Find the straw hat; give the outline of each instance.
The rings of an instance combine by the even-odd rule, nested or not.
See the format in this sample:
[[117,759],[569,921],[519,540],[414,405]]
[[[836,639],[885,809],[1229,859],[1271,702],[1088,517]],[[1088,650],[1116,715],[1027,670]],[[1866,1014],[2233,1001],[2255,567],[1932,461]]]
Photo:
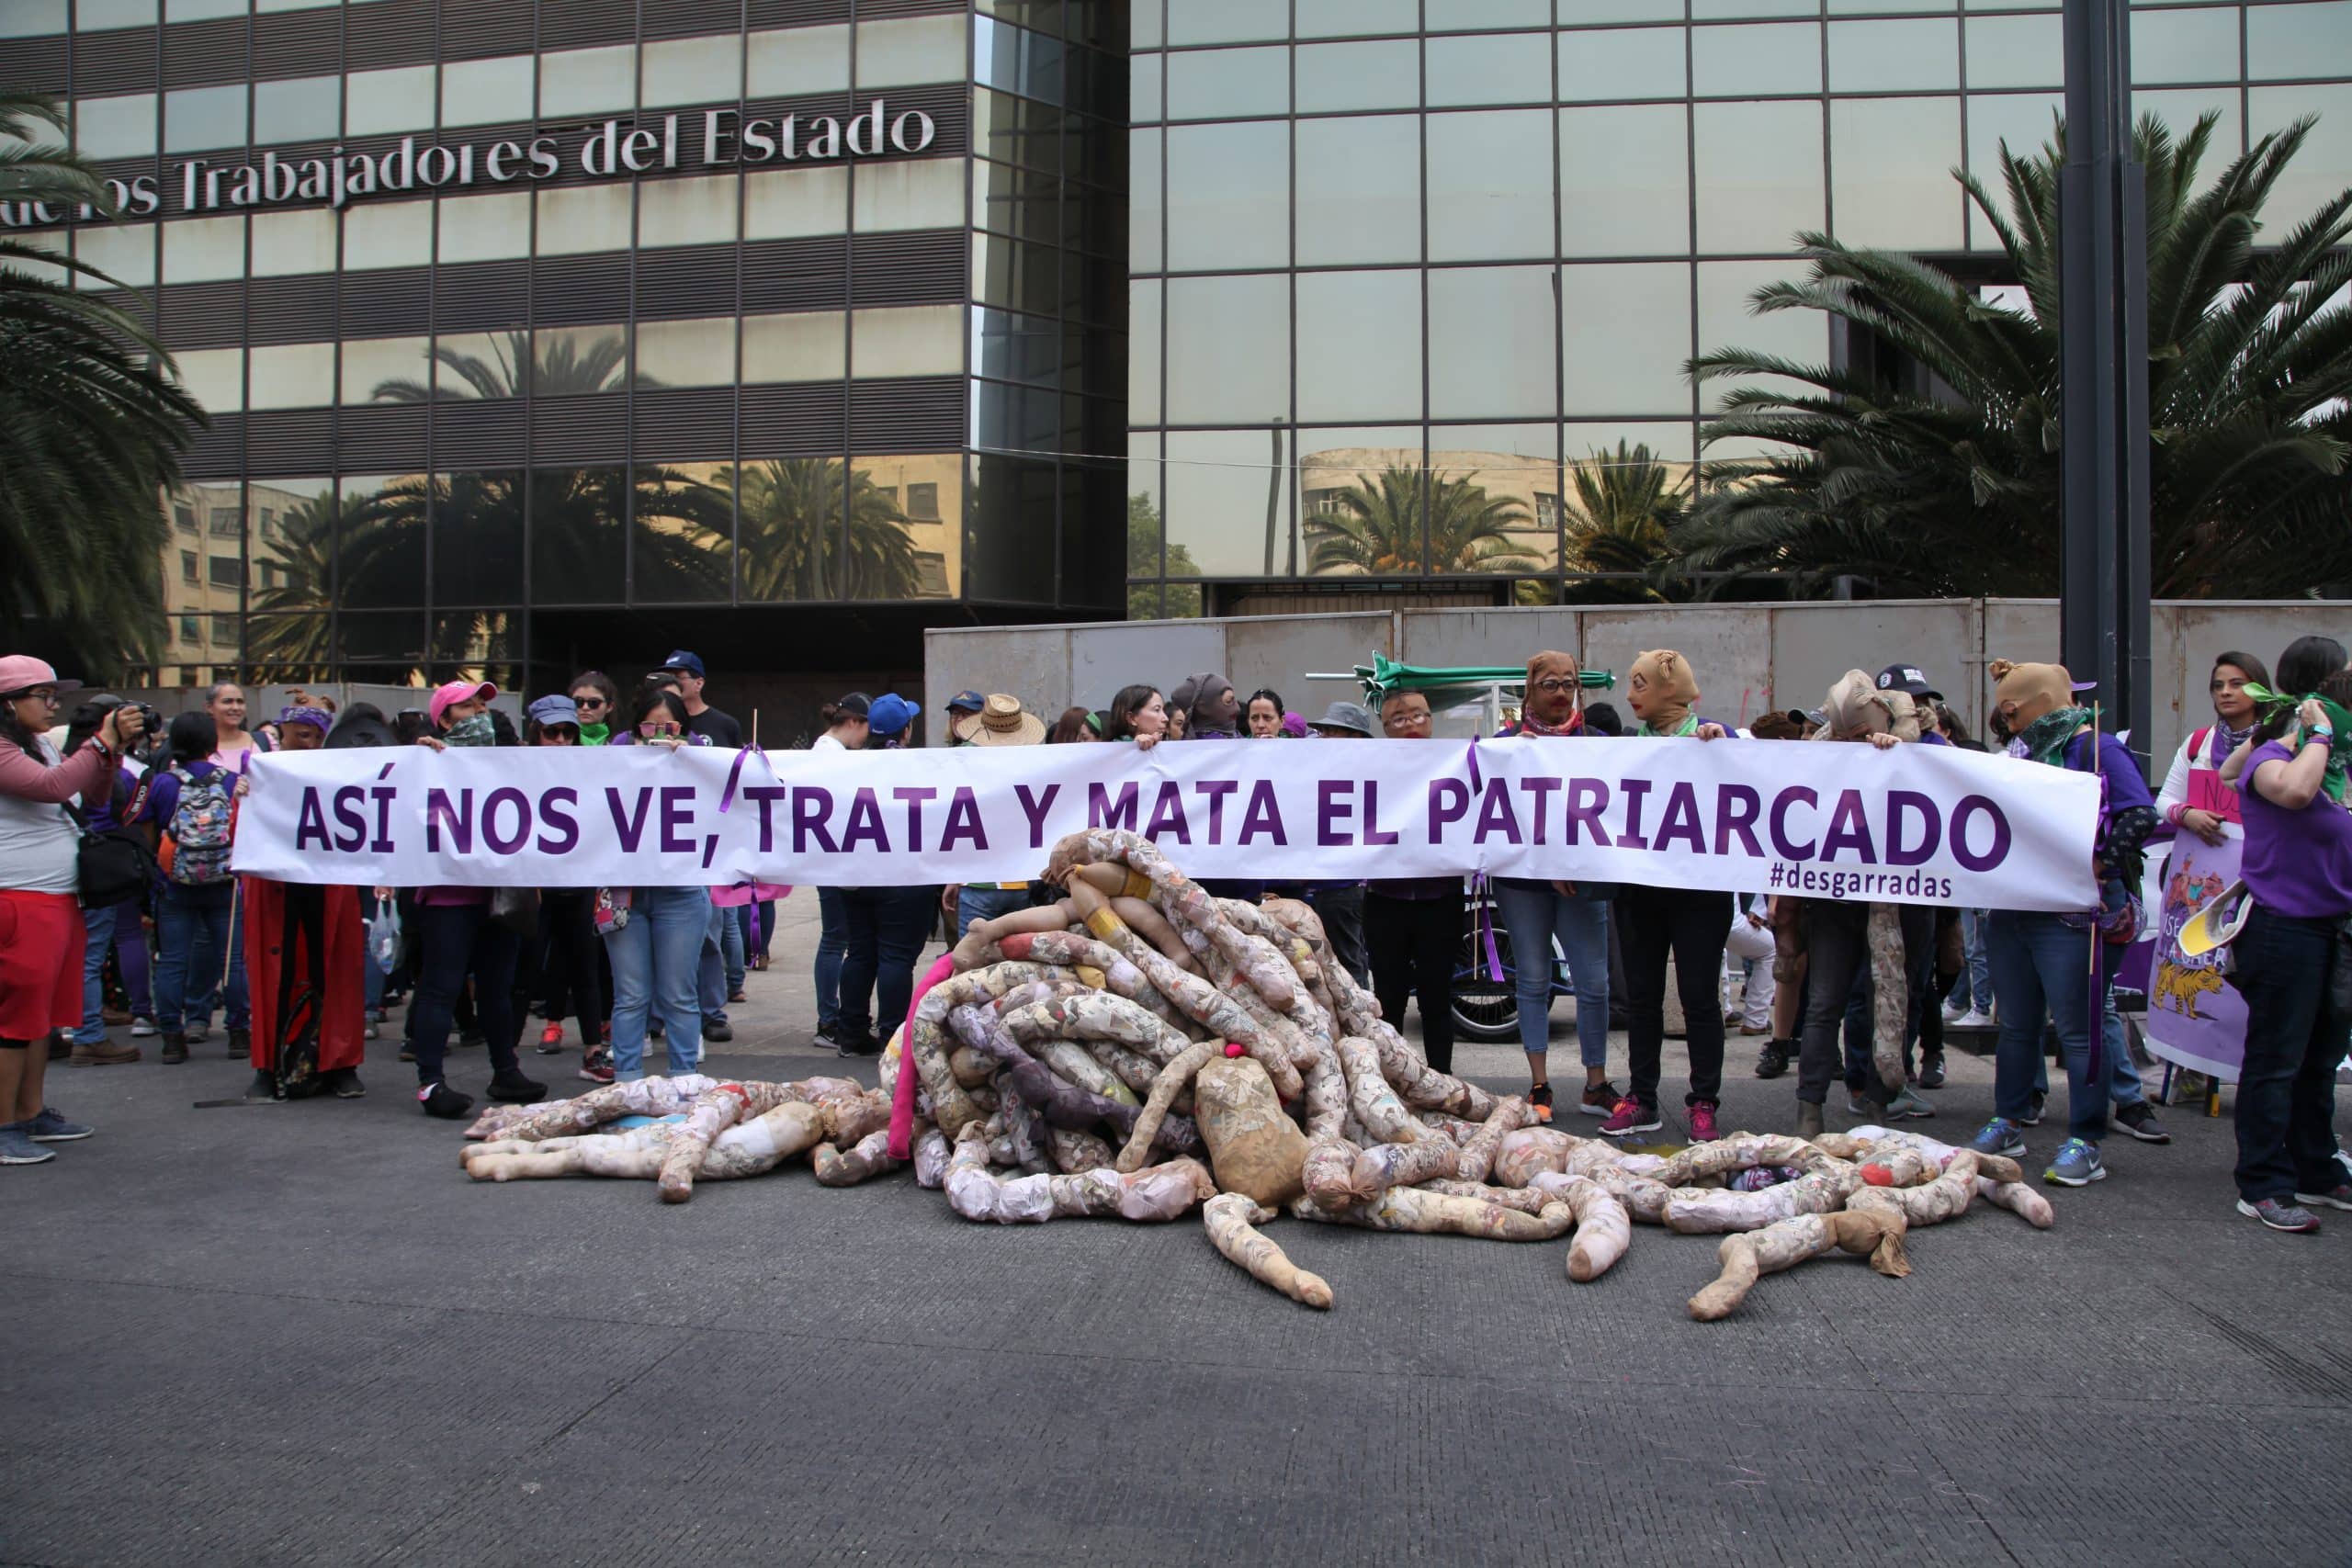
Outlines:
[[959,739],[976,746],[1035,745],[1042,742],[1048,728],[1041,717],[1026,711],[1017,697],[1003,694],[992,694],[986,698],[980,713],[959,723],[956,732]]

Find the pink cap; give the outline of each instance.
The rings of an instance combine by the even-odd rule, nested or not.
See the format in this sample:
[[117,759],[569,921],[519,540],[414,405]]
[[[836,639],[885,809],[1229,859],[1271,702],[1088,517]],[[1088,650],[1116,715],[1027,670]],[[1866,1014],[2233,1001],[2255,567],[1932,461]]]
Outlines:
[[498,689],[492,683],[458,681],[444,683],[435,689],[429,702],[429,716],[435,728],[442,728],[443,714],[451,705],[478,698],[488,701],[498,696]]
[[0,694],[20,692],[42,685],[54,686],[61,693],[80,689],[82,682],[59,679],[51,666],[43,660],[26,655],[0,656]]

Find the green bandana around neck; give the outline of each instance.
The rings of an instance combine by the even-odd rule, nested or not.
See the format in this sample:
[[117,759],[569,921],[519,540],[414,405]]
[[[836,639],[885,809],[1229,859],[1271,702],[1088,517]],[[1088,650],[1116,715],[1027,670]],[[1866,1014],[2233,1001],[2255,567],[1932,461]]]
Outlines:
[[446,744],[452,747],[489,747],[495,744],[495,728],[488,713],[482,713],[465,718],[451,726],[442,737]]
[[578,725],[582,744],[588,746],[600,746],[607,743],[612,728],[606,724],[589,724],[584,722]]
[[1685,738],[1694,736],[1701,721],[1694,709],[1687,714],[1679,725],[1670,729],[1663,730],[1653,728],[1645,722],[1636,733],[1642,738]]
[[2314,693],[2297,697],[2272,691],[2250,681],[2244,690],[2256,703],[2260,719],[2266,722],[2281,712],[2294,713],[2306,699],[2321,703],[2332,728],[2329,754],[2322,787],[2330,799],[2341,805],[2346,799],[2347,776],[2352,774],[2346,764],[2352,762],[2352,712],[2330,699]]
[[2026,758],[2040,763],[2064,766],[2064,750],[2076,732],[2093,722],[2094,715],[2090,709],[2079,706],[2068,706],[2056,709],[2031,722],[2018,738]]

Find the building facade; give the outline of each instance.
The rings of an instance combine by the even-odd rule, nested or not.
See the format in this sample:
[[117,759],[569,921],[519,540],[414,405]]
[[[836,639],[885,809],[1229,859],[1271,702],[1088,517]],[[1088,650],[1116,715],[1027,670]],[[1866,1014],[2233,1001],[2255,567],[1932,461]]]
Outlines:
[[1115,514],[1123,499],[1125,20],[1114,6],[916,0],[0,0],[0,75],[71,98],[76,142],[116,183],[123,220],[16,209],[4,220],[105,269],[158,333],[213,418],[167,503],[165,684],[221,678],[409,682],[470,670],[542,689],[591,664],[626,671],[687,645],[719,671],[911,670],[926,624],[1119,614],[1120,555],[1091,547],[1087,515]]
[[[627,667],[685,645],[738,671],[912,671],[926,626],[1557,598],[1587,570],[1574,530],[1631,464],[1685,486],[1699,460],[1753,455],[1699,435],[1724,385],[1693,386],[1685,362],[1730,344],[1836,364],[1858,354],[1816,316],[1749,313],[1755,290],[1797,273],[1800,231],[1922,253],[1994,294],[2014,281],[1951,171],[1997,182],[1998,149],[2040,147],[2063,103],[2058,0],[0,0],[0,77],[70,97],[77,141],[119,184],[122,221],[0,208],[0,220],[108,271],[215,414],[169,507],[165,679],[425,680],[476,668],[541,686],[586,663]],[[2209,175],[2261,136],[2316,114],[2319,125],[2272,205],[2292,223],[2352,183],[2352,0],[2170,0],[2133,7],[2134,106],[2184,130],[2219,116]]]

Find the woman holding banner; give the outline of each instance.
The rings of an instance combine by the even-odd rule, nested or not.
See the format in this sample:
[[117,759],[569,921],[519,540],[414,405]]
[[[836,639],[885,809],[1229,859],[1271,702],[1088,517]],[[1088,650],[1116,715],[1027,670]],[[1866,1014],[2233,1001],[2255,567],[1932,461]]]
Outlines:
[[2244,761],[2241,807],[2245,834],[2242,874],[2254,906],[2234,942],[2235,977],[2248,1008],[2245,1058],[2235,1102],[2237,1211],[2278,1231],[2310,1234],[2319,1227],[2305,1203],[2352,1212],[2352,1183],[2346,1183],[2334,1138],[2335,1076],[2352,1035],[2352,1021],[2333,997],[2352,908],[2352,814],[2346,813],[2346,759],[2352,741],[2352,675],[2345,670],[2346,649],[2329,638],[2306,637],[2290,647],[2279,660],[2280,694],[2253,694],[2268,710]]
[[[1494,882],[1496,901],[1517,957],[1515,983],[1519,1028],[1533,1086],[1528,1098],[1541,1119],[1550,1121],[1554,1099],[1547,1070],[1552,998],[1549,947],[1555,940],[1569,967],[1585,1083],[1577,1108],[1584,1114],[1608,1117],[1623,1102],[1606,1074],[1610,1006],[1609,934],[1611,902],[1620,891],[1615,884],[1500,877]],[[1570,653],[1546,650],[1528,661],[1521,718],[1503,735],[1565,739],[1591,738],[1583,719],[1578,660]],[[1421,734],[1428,734],[1428,707],[1421,699]]]
[[[711,923],[712,896],[706,886],[646,886],[601,890],[595,917],[610,959],[613,979],[611,1064],[618,1082],[642,1079],[650,1015],[657,1009],[663,1022],[668,1070],[673,1076],[694,1071],[701,1059],[703,1015],[699,987],[704,940]],[[628,732],[615,737],[612,744],[666,747],[708,744],[707,738],[690,733],[684,699],[674,692],[658,686],[640,689],[633,700]]]

